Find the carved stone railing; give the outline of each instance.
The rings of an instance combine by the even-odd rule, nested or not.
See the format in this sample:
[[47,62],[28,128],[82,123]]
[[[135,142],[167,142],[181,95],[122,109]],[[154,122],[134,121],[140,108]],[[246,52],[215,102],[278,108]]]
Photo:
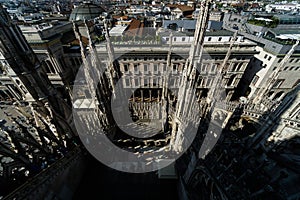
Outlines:
[[256,104],[242,104],[238,102],[219,102],[216,104],[216,108],[222,109],[228,112],[233,112],[237,109],[241,109],[242,111],[242,115],[245,116],[252,118],[259,119],[265,118],[264,114],[266,114],[266,112],[264,109],[260,109]]
[[285,125],[291,128],[300,130],[300,120],[291,119],[287,118],[282,118],[283,122],[284,124],[285,122]]

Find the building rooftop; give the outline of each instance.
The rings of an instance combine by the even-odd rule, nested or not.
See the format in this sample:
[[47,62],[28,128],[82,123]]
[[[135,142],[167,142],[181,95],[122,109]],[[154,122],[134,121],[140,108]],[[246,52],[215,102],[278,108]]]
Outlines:
[[70,21],[87,20],[93,19],[97,17],[102,14],[102,13],[106,11],[101,7],[97,5],[90,3],[85,3],[73,9],[72,13],[71,14],[69,19]]
[[[162,27],[165,28],[170,28],[170,26],[175,25],[177,29],[190,30],[195,30],[196,26],[196,24],[197,20],[163,20],[163,24]],[[208,25],[207,29],[211,29],[218,30],[222,29],[222,26],[223,22],[213,21],[210,20],[208,23]]]
[[275,17],[279,19],[279,23],[282,24],[299,24],[300,22],[300,15],[293,15],[284,14],[280,15],[274,15]]
[[168,28],[171,24],[176,24],[178,28],[189,29],[193,29],[194,31],[196,24],[196,20],[163,20],[163,26],[164,28]]
[[273,34],[275,38],[277,38],[283,40],[296,40],[300,39],[300,29],[273,29],[268,31]]
[[125,34],[128,36],[141,36],[143,33],[143,29],[144,25],[141,21],[136,19],[132,19],[131,23],[130,23],[128,28]]
[[115,26],[117,27],[113,27],[109,32],[109,35],[112,36],[122,36],[124,32],[127,28],[129,26]]
[[208,36],[233,36],[234,33],[232,31],[224,30],[216,30],[218,31],[206,32],[205,35]]

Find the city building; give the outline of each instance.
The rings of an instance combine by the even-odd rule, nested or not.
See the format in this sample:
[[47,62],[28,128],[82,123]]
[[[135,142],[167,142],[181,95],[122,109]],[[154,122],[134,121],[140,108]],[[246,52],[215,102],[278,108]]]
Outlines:
[[48,76],[53,85],[68,86],[73,81],[78,70],[82,62],[80,55],[80,50],[76,53],[69,53],[68,48],[75,48],[75,45],[71,45],[76,39],[73,33],[73,25],[71,22],[61,21],[56,20],[49,23],[44,23],[36,25],[28,26],[21,25],[20,28],[27,41],[42,64],[44,66]]
[[75,137],[76,133],[71,122],[71,108],[68,103],[70,99],[69,93],[55,88],[49,79],[46,70],[26,40],[19,27],[11,21],[10,17],[2,7],[0,8],[1,22],[0,34],[1,46],[1,68],[0,72],[1,88],[1,101],[9,103],[1,106],[1,148],[0,152],[1,158],[1,174],[0,178],[1,186],[1,196],[5,195],[13,189],[15,189],[24,181],[40,172],[46,166],[61,158],[67,151],[73,148],[68,141]]

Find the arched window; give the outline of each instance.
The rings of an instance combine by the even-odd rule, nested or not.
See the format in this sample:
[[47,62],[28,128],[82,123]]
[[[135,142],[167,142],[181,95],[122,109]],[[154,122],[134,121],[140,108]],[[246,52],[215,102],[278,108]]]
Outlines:
[[284,93],[285,92],[281,91],[279,92],[274,96],[273,100],[279,100],[282,96]]
[[23,92],[26,93],[28,92],[22,84],[20,87]]
[[274,93],[274,91],[270,91],[267,95],[269,97],[271,97]]

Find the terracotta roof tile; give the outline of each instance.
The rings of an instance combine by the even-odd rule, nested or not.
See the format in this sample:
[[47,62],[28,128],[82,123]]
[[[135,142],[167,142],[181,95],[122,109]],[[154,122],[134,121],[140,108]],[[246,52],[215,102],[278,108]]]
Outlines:
[[142,22],[136,19],[132,19],[131,23],[130,23],[128,28],[125,34],[128,36],[133,36],[137,35],[141,36],[143,32],[142,30],[144,25]]

